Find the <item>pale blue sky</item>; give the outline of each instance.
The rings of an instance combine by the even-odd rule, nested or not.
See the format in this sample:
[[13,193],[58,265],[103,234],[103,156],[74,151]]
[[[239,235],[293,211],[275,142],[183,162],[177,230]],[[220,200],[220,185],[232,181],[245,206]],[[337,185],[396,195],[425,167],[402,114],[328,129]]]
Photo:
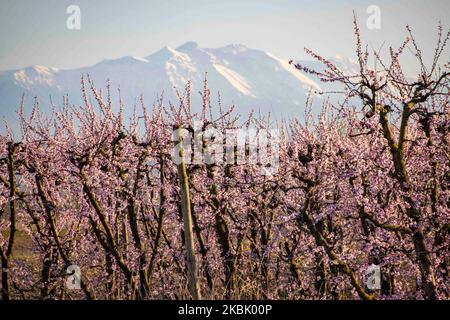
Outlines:
[[[336,55],[353,56],[354,40],[352,29],[352,9],[357,12],[364,37],[375,48],[385,41],[387,45],[398,45],[406,35],[404,26],[408,23],[416,30],[417,38],[430,54],[435,41],[437,24],[440,19],[445,29],[449,29],[450,0],[436,0],[368,0],[325,1],[303,0],[225,0],[220,1],[208,0],[167,1],[133,0],[122,1],[88,0],[0,0],[0,70],[20,68],[34,64],[63,68],[71,68],[91,65],[106,58],[116,58],[127,55],[146,56],[166,45],[174,47],[191,40],[198,42],[203,47],[215,47],[235,43],[241,43],[250,47],[265,50],[284,58],[304,58],[303,47],[309,47],[327,56]],[[66,7],[76,3],[81,9],[81,30],[67,30],[66,25]],[[373,3],[381,8],[381,30],[367,30],[366,25],[366,8]]]

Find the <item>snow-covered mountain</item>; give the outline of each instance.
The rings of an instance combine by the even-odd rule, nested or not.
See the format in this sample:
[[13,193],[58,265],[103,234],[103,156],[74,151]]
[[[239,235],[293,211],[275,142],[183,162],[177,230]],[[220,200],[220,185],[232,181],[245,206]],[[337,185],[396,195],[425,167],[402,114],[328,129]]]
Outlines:
[[78,105],[82,103],[80,81],[82,74],[89,74],[98,88],[105,88],[108,78],[111,85],[113,97],[118,102],[118,86],[126,109],[131,112],[133,105],[140,105],[140,95],[143,94],[147,105],[152,105],[158,94],[164,93],[164,100],[176,103],[175,87],[182,91],[187,81],[191,81],[193,109],[198,109],[201,104],[201,97],[199,93],[203,88],[203,82],[206,75],[214,104],[219,91],[223,107],[234,104],[239,112],[246,113],[252,110],[272,113],[278,117],[302,113],[306,97],[310,90],[321,90],[320,84],[297,70],[286,61],[264,51],[252,49],[240,44],[234,44],[218,48],[201,48],[194,42],[188,42],[174,49],[167,46],[144,58],[128,56],[112,60],[105,60],[93,66],[76,69],[64,70],[40,66],[33,66],[18,70],[0,72],[0,117],[11,120],[14,116],[22,95],[25,94],[26,108],[31,108],[34,96],[38,96],[42,110],[50,110],[50,98],[56,106],[61,104],[63,95],[68,95],[70,103]]

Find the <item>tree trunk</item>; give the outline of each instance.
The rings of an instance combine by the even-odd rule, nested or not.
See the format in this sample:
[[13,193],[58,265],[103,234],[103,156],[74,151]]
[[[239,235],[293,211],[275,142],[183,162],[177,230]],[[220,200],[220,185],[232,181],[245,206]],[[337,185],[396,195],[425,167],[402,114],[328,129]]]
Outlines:
[[181,193],[181,203],[184,226],[184,232],[186,251],[186,256],[188,275],[189,290],[191,295],[194,300],[200,300],[201,298],[200,289],[197,274],[193,232],[191,210],[189,191],[188,178],[185,163],[183,157],[183,148],[181,147],[182,141],[182,131],[180,126],[178,129],[178,143],[180,146],[179,155],[181,159],[180,163],[177,165],[180,189]]

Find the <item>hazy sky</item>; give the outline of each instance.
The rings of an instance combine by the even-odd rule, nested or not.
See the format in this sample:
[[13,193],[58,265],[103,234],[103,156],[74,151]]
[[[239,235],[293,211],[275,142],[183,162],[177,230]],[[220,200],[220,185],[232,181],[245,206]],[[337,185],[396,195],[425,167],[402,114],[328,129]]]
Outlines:
[[[364,37],[372,46],[377,47],[385,41],[385,46],[400,44],[406,35],[404,26],[409,23],[416,32],[418,40],[430,54],[435,43],[437,22],[441,20],[445,29],[449,28],[450,0],[394,0],[390,1],[374,0],[319,1],[309,0],[224,0],[220,1],[210,0],[157,1],[147,0],[80,0],[39,0],[0,0],[0,70],[20,68],[35,64],[63,68],[70,68],[92,65],[106,58],[116,58],[127,55],[146,56],[166,45],[175,47],[193,39],[203,47],[216,47],[234,43],[241,43],[253,48],[265,50],[284,58],[304,58],[303,47],[309,47],[327,56],[340,55],[353,57],[354,40],[352,28],[352,9],[357,12]],[[66,26],[67,15],[66,8],[72,4],[78,5],[81,10],[81,30],[69,30]],[[381,30],[369,30],[366,26],[368,5],[378,5],[381,10]]]

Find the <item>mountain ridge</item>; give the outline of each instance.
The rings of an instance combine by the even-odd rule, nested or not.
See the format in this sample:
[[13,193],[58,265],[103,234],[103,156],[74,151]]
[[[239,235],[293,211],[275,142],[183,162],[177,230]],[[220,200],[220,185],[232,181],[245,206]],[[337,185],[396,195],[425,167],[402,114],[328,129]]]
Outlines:
[[[116,59],[105,59],[92,66],[72,69],[60,69],[37,65],[15,70],[0,71],[0,116],[9,120],[14,117],[14,111],[20,102],[21,95],[25,94],[26,100],[25,111],[30,110],[34,96],[39,96],[41,109],[45,112],[51,109],[49,95],[56,104],[67,94],[70,104],[81,105],[82,101],[80,79],[83,74],[88,74],[98,88],[104,88],[108,80],[113,88],[120,88],[122,99],[127,110],[131,110],[133,105],[137,104],[142,93],[148,105],[154,102],[157,96],[163,92],[167,101],[176,101],[175,88],[182,90],[187,82],[191,81],[193,109],[201,107],[201,96],[194,93],[202,91],[205,77],[207,78],[213,101],[219,91],[223,105],[235,105],[239,113],[247,113],[253,110],[259,110],[263,113],[270,112],[275,115],[286,116],[301,113],[303,105],[310,91],[321,91],[321,85],[318,81],[298,71],[286,61],[268,52],[250,48],[242,44],[231,44],[216,48],[203,48],[193,41],[189,41],[175,48],[166,46],[145,57],[127,56]],[[118,102],[118,94],[114,89],[112,99]]]

